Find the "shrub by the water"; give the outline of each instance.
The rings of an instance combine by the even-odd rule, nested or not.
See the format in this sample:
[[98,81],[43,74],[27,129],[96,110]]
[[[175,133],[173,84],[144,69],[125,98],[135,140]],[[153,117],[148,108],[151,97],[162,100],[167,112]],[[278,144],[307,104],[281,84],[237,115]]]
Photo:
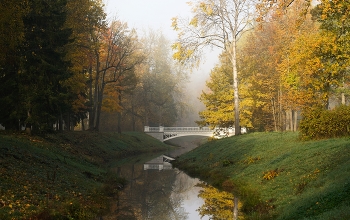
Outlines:
[[300,123],[300,135],[301,139],[305,140],[318,139],[322,139],[339,137],[350,136],[350,106],[342,105],[331,110],[327,110],[320,108],[315,108],[305,109],[302,114],[302,119]]

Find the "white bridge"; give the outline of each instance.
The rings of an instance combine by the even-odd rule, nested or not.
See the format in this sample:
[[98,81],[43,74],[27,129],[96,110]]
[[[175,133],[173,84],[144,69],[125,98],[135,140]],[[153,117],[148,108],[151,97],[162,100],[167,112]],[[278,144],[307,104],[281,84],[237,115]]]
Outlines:
[[[194,136],[192,135],[205,136],[219,138],[227,137],[230,136],[234,135],[234,128],[226,128],[228,129],[222,128],[211,129],[208,127],[161,127],[163,126],[157,127],[153,127],[145,126],[143,131],[151,136],[156,138],[163,142],[171,139],[183,136]],[[246,129],[242,127],[241,132],[242,133],[246,133]]]

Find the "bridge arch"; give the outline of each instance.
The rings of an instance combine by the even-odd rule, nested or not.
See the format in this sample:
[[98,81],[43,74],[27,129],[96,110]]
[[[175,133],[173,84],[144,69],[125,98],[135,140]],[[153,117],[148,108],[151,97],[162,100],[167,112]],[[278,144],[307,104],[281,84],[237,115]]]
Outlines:
[[[174,138],[185,136],[191,136],[195,135],[202,136],[214,137],[218,138],[230,136],[234,135],[234,130],[232,129],[226,129],[224,133],[220,134],[220,131],[223,131],[223,129],[211,129],[208,127],[161,127],[163,126],[157,127],[153,127],[145,126],[144,128],[144,132],[151,136],[152,136],[159,140],[163,142]],[[241,132],[244,133],[246,132]]]
[[171,140],[172,139],[181,137],[190,136],[202,136],[213,137],[213,133],[193,133],[195,134],[190,133],[186,133],[172,134],[168,134],[164,133],[163,137],[163,141]]

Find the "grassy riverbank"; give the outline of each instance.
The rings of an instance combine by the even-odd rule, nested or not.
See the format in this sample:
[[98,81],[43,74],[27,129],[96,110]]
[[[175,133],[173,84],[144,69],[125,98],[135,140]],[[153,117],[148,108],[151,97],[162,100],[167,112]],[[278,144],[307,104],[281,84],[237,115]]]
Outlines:
[[43,137],[28,136],[24,134],[17,134],[0,132],[0,219],[4,220],[9,219],[95,219],[95,217],[104,213],[109,210],[108,196],[112,196],[117,185],[123,184],[123,180],[118,179],[109,174],[109,165],[129,155],[166,150],[168,146],[142,133],[130,133],[126,134],[85,132],[67,132],[47,135]]
[[350,138],[345,138],[304,142],[298,141],[298,133],[253,133],[209,142],[176,159],[176,166],[187,171],[190,175],[202,178],[215,186],[227,189],[240,197],[243,205],[241,210],[245,215],[245,219],[288,219],[292,220],[299,219],[350,219]]

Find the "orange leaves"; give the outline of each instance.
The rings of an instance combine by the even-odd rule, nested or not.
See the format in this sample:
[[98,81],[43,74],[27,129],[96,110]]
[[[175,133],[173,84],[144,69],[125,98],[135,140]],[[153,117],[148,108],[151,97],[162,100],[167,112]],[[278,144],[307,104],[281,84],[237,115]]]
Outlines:
[[79,94],[78,94],[76,99],[74,101],[73,99],[72,106],[72,111],[75,113],[79,113],[77,112],[83,111],[87,109],[87,106],[85,105],[86,99],[85,97]]
[[118,111],[118,112],[122,110],[122,108],[119,104],[119,95],[120,95],[118,91],[120,91],[120,89],[118,89],[118,86],[113,86],[112,84],[108,86],[107,86],[104,92],[104,97],[102,106],[102,110],[108,112]]
[[278,175],[280,171],[277,169],[273,170],[271,170],[267,172],[264,173],[263,179],[268,180],[270,180],[278,176]]
[[325,33],[321,33],[317,27],[308,25],[308,29],[300,31],[295,37],[295,39],[289,46],[288,55],[284,57],[278,68],[281,74],[283,81],[283,85],[285,88],[285,99],[289,104],[299,108],[303,108],[307,105],[315,104],[315,102],[326,102],[330,91],[331,86],[337,87],[341,74],[339,71],[339,64],[333,57],[338,51],[337,47],[334,43],[334,35]]

